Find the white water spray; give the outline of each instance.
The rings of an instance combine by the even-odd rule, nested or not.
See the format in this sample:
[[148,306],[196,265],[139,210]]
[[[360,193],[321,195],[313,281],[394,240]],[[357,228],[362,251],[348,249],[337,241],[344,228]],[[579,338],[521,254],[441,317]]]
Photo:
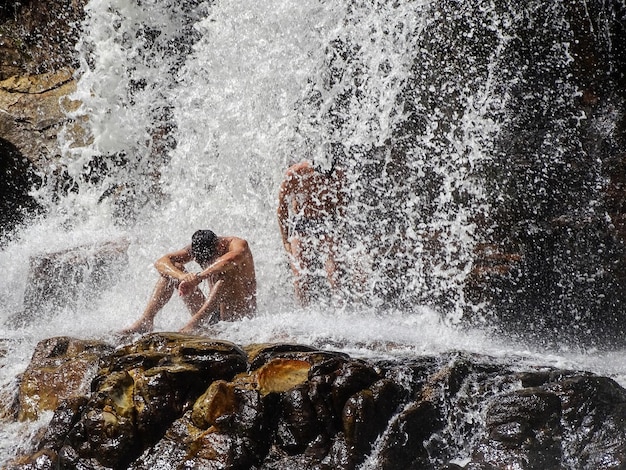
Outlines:
[[[13,390],[15,376],[26,366],[33,347],[39,339],[60,335],[104,338],[138,318],[157,277],[151,263],[161,254],[186,245],[193,230],[209,227],[222,235],[238,235],[251,242],[259,284],[259,316],[242,322],[217,324],[215,335],[239,343],[274,341],[299,342],[365,356],[431,354],[456,349],[502,356],[520,353],[531,363],[590,369],[625,380],[620,353],[608,356],[534,352],[521,344],[502,343],[485,332],[452,328],[470,305],[462,289],[483,233],[475,220],[491,211],[481,183],[481,171],[492,157],[492,142],[505,118],[513,74],[505,69],[512,25],[521,18],[498,13],[490,1],[473,10],[439,8],[429,1],[365,2],[270,0],[262,2],[222,1],[90,1],[83,36],[78,47],[81,60],[75,96],[83,105],[70,116],[83,124],[84,134],[75,134],[70,126],[61,135],[62,163],[79,188],[54,202],[47,200],[49,215],[22,230],[20,238],[0,253],[0,265],[6,277],[0,289],[1,321],[21,309],[30,256],[121,238],[129,240],[129,267],[117,275],[117,282],[87,306],[66,309],[48,320],[2,333],[11,340],[12,364],[0,358],[3,390]],[[275,212],[278,186],[287,166],[303,158],[322,160],[330,158],[322,151],[328,143],[341,145],[352,200],[342,254],[347,267],[362,275],[351,279],[348,298],[360,301],[337,309],[320,304],[304,310],[295,307],[287,260],[280,242]],[[157,318],[156,330],[175,330],[185,323],[189,313],[175,298]],[[17,447],[16,438],[3,430],[0,439],[3,450]],[[399,293],[401,309],[389,302],[390,292]],[[475,37],[487,37],[488,49],[476,46]]]

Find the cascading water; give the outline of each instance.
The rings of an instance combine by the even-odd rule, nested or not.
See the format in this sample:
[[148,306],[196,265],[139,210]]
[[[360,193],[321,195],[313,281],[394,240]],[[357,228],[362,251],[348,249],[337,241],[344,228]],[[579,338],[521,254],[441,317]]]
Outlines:
[[[159,255],[186,245],[192,232],[201,227],[246,238],[252,246],[259,284],[259,315],[254,319],[216,326],[212,333],[236,342],[293,341],[343,349],[358,354],[434,353],[455,348],[498,355],[520,352],[535,357],[525,346],[505,345],[482,330],[454,327],[465,319],[490,321],[493,298],[468,295],[467,286],[488,246],[514,247],[541,261],[547,247],[527,248],[549,243],[541,234],[545,222],[562,217],[601,220],[605,211],[598,195],[604,184],[601,163],[587,155],[581,121],[595,119],[597,132],[610,147],[620,116],[615,112],[588,116],[576,103],[581,91],[572,78],[572,34],[566,4],[534,1],[522,8],[509,1],[305,1],[119,1],[91,0],[77,52],[80,57],[76,109],[67,111],[73,122],[59,135],[63,153],[57,179],[36,193],[48,208],[47,216],[29,225],[0,255],[0,265],[6,276],[0,294],[6,317],[22,308],[29,256],[120,238],[129,240],[129,267],[114,273],[114,281],[95,298],[62,308],[54,316],[3,332],[14,359],[10,367],[1,359],[2,393],[10,395],[36,341],[58,335],[106,337],[139,317],[156,276],[151,264]],[[343,305],[322,301],[304,310],[295,306],[287,258],[281,246],[276,217],[277,190],[286,167],[305,158],[327,168],[334,164],[346,172],[347,215],[336,228],[344,280]],[[552,312],[572,300],[580,285],[596,286],[578,263],[585,251],[572,255],[575,242],[548,261],[562,291],[552,291],[559,301],[530,302],[540,291],[499,299],[506,315],[514,315],[511,302]],[[590,369],[622,379],[621,353],[578,355],[562,352],[537,354],[537,361]],[[157,318],[156,330],[177,330],[189,315],[175,298]],[[531,277],[525,264],[517,278],[493,287],[521,292],[519,278],[536,287],[546,276]],[[12,430],[0,432],[0,448],[12,455],[18,444]],[[579,319],[587,310],[572,304]]]

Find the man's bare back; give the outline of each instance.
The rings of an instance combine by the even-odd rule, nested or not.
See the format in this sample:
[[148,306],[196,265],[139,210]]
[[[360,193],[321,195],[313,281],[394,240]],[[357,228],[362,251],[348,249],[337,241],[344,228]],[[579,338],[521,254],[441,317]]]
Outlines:
[[215,286],[219,281],[223,281],[223,290],[219,304],[221,320],[228,321],[236,320],[252,314],[256,311],[256,284],[255,269],[252,254],[246,241],[236,237],[221,237],[218,246],[218,259],[212,264],[201,266],[208,275],[199,274],[199,278],[206,278],[210,280],[210,284]]
[[285,243],[289,238],[289,224],[295,225],[300,221],[322,223],[327,219],[335,218],[343,206],[342,194],[341,189],[343,175],[338,169],[332,176],[316,171],[309,162],[304,161],[290,167],[287,171],[279,192],[279,202],[278,213],[281,235]]

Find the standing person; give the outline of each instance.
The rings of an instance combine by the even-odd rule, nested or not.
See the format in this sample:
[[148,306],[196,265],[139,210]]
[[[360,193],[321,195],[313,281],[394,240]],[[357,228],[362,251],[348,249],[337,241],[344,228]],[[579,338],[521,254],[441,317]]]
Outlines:
[[336,253],[335,233],[339,216],[343,216],[344,198],[342,190],[344,175],[342,171],[333,167],[327,173],[317,169],[308,161],[303,161],[288,168],[279,191],[277,215],[283,244],[290,257],[291,268],[294,275],[294,284],[296,297],[303,306],[309,305],[315,286],[314,270],[319,263],[323,264],[332,294],[337,294],[339,289],[338,268]]
[[[219,237],[209,230],[198,230],[193,234],[190,245],[161,257],[154,264],[160,275],[152,295],[141,318],[128,328],[122,331],[123,334],[152,332],[155,316],[170,300],[176,289],[192,315],[191,319],[179,332],[190,333],[204,323],[212,324],[220,320],[230,321],[254,314],[256,310],[256,279],[253,258],[246,240],[233,236]],[[201,268],[200,272],[188,272],[184,266],[194,260]],[[206,298],[198,286],[205,279],[208,283],[208,294]]]

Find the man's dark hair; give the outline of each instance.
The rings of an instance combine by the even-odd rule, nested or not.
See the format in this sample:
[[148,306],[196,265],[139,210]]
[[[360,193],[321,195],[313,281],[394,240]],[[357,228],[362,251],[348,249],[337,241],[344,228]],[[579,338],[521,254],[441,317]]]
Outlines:
[[192,235],[191,252],[196,262],[203,264],[212,259],[216,255],[218,238],[215,233],[210,230],[198,230]]

